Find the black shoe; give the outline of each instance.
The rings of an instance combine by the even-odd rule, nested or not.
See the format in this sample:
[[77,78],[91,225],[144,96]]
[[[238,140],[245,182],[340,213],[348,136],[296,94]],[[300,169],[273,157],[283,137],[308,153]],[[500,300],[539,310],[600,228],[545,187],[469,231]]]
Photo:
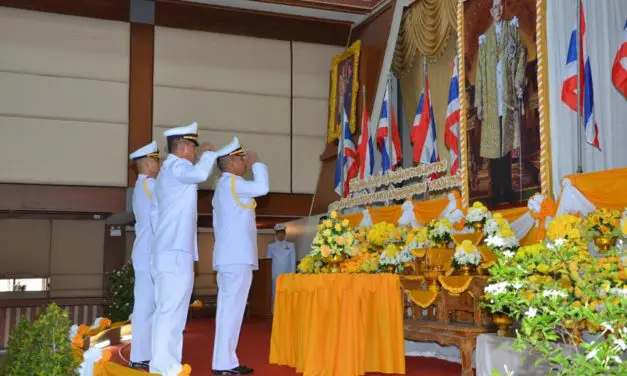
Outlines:
[[130,361],[132,362],[129,362],[129,367],[135,369],[146,370],[146,372],[149,368],[149,361],[134,362]]
[[251,374],[253,373],[253,369],[241,365],[237,367],[230,370],[214,370],[212,371],[214,375],[236,375]]

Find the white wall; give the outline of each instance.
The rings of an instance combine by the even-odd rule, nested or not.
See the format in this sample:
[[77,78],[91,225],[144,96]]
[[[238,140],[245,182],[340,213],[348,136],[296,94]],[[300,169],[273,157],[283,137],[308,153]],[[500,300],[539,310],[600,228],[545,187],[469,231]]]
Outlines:
[[0,7],[0,157],[5,163],[0,164],[0,182],[116,186],[125,186],[127,182],[129,31],[128,23],[83,18]]
[[[153,135],[158,141],[162,150],[166,149],[162,134],[165,129],[195,121],[199,124],[201,141],[208,141],[217,146],[227,144],[233,136],[238,136],[244,147],[258,152],[261,160],[268,165],[271,176],[271,192],[314,193],[320,166],[318,157],[323,150],[326,125],[329,71],[332,56],[342,50],[337,47],[297,43],[293,43],[294,88],[293,130],[290,124],[291,66],[290,42],[168,28],[155,27],[154,122]],[[290,144],[293,131],[293,165],[290,172]],[[217,174],[200,188],[212,188]]]

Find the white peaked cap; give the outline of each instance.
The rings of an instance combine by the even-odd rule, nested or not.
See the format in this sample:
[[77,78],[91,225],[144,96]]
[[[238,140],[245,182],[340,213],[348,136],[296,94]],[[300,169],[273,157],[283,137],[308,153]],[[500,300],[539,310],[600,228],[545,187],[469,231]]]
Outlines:
[[156,141],[152,141],[152,142],[138,149],[129,155],[129,159],[134,160],[148,156],[154,157],[158,157],[159,150],[158,149],[157,143]]
[[285,224],[277,224],[274,226],[274,230],[275,232],[284,231],[286,230],[286,228]]
[[223,157],[229,155],[242,155],[243,153],[241,146],[237,137],[234,137],[232,141],[227,145],[221,148],[217,153],[218,157]]
[[198,124],[195,122],[191,123],[191,124],[184,126],[173,128],[166,130],[163,134],[165,138],[169,140],[176,138],[184,138],[188,139],[197,143],[198,133]]

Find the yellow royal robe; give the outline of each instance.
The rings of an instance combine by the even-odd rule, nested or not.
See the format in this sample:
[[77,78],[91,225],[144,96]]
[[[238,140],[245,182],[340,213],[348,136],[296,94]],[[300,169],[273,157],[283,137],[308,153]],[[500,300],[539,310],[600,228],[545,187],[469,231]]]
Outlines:
[[[502,21],[501,42],[497,43],[496,26],[494,22],[485,34],[479,37],[479,51],[475,91],[475,107],[483,107],[483,117],[480,146],[480,157],[494,159],[501,158],[513,149],[520,146],[520,134],[521,114],[520,109],[522,100],[517,97],[516,88],[523,87],[525,79],[525,66],[526,60],[525,51],[519,35],[518,24],[516,20]],[[502,129],[500,130],[498,100],[497,73],[497,60],[500,53],[502,60],[502,73],[501,77],[503,98]]]

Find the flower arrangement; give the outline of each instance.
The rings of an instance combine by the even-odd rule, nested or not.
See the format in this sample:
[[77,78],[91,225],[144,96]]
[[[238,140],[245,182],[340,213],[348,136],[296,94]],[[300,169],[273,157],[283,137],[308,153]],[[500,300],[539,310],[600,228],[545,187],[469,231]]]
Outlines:
[[[571,235],[570,240],[555,237],[549,242],[523,247],[516,252],[504,251],[496,264],[489,269],[490,277],[483,296],[482,306],[494,313],[504,313],[521,321],[521,326],[513,345],[519,351],[529,349],[540,354],[543,359],[551,365],[558,375],[618,375],[627,373],[627,363],[620,359],[626,355],[627,321],[627,277],[623,266],[618,257],[614,256],[598,259],[590,256],[586,244],[577,241],[578,237]],[[571,231],[579,222],[569,217],[558,222],[559,226],[553,229],[553,236],[575,234]],[[581,343],[583,329],[601,335],[595,342]],[[562,343],[572,344],[571,351],[564,351]]]
[[104,309],[105,316],[116,322],[121,321],[127,321],[133,310],[134,296],[134,271],[130,261],[118,269],[114,270],[106,275],[105,297],[104,298],[105,302]]
[[314,237],[312,247],[311,256],[324,259],[328,259],[333,256],[342,258],[346,257],[350,257],[354,239],[353,231],[350,227],[350,222],[346,219],[340,220],[337,212],[330,212],[329,218],[318,225],[318,231]]
[[427,225],[428,237],[427,237],[430,242],[441,246],[445,246],[452,241],[452,225],[448,219],[443,219],[439,220],[434,220],[430,221]]
[[479,266],[481,262],[482,258],[481,254],[475,245],[469,240],[463,240],[460,245],[456,246],[455,252],[453,256],[452,263],[454,267],[461,266]]
[[621,220],[621,214],[618,210],[602,208],[591,213],[585,218],[583,222],[588,236],[591,238],[596,237],[605,237],[610,238],[619,236],[621,232],[620,224]]
[[500,213],[496,213],[493,218],[488,220],[483,230],[485,235],[487,236],[485,242],[488,247],[495,251],[516,250],[519,246],[519,242],[508,221],[501,216]]
[[380,222],[371,227],[371,228],[368,232],[367,237],[367,241],[371,249],[378,251],[383,249],[387,244],[391,242],[396,243],[403,241],[403,232],[397,228],[394,224],[384,222]]
[[550,241],[554,242],[560,239],[566,242],[580,245],[585,242],[583,235],[583,222],[580,217],[570,214],[558,215],[553,221],[550,222],[547,231],[547,237]]
[[405,246],[403,250],[410,252],[416,249],[423,249],[430,248],[432,245],[428,237],[428,229],[425,227],[414,229],[407,234]]
[[396,271],[397,272],[402,273],[404,269],[404,263],[412,262],[415,258],[407,248],[401,249],[397,244],[390,243],[386,247],[381,253],[379,260],[379,264],[383,271],[392,272]]
[[469,208],[465,218],[465,226],[469,228],[474,228],[479,229],[486,224],[486,221],[491,218],[491,213],[481,202],[477,201]]

